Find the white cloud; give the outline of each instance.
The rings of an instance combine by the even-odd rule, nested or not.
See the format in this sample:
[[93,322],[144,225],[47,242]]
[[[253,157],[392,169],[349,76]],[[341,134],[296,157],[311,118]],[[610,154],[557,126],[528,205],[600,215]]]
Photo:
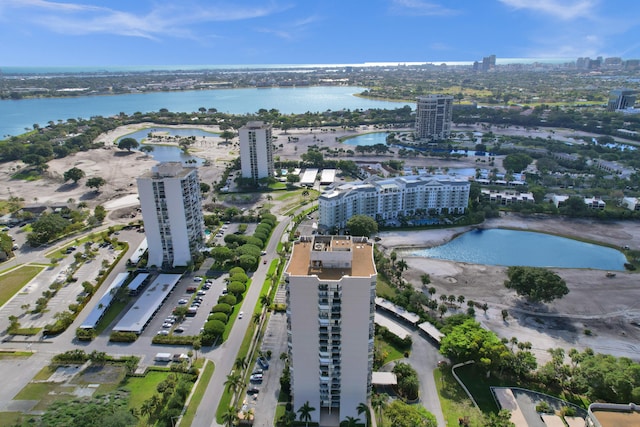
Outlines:
[[421,0],[392,0],[391,11],[396,14],[416,16],[431,16],[454,15],[460,13],[456,10],[447,8],[441,5],[434,3]]
[[93,33],[110,34],[156,39],[163,36],[184,37],[194,37],[189,27],[194,25],[213,22],[240,21],[267,16],[284,10],[289,6],[238,6],[221,2],[204,4],[192,3],[186,4],[181,2],[158,4],[149,12],[135,12],[123,11],[105,7],[44,0],[5,0],[0,9],[6,16],[9,10],[25,10],[29,14],[21,16],[21,20],[28,20],[31,24],[47,28],[58,33],[72,35],[84,35]]
[[596,1],[592,0],[575,0],[571,1],[563,0],[498,0],[502,3],[516,9],[532,10],[533,11],[551,15],[562,20],[570,20],[578,18],[593,17],[594,9],[596,5]]

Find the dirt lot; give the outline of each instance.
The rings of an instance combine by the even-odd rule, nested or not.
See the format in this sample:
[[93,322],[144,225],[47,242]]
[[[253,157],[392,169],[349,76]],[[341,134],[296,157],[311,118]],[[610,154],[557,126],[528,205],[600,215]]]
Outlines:
[[[529,304],[504,287],[506,268],[430,259],[409,256],[404,258],[410,267],[406,277],[415,286],[420,286],[420,277],[424,272],[429,274],[438,295],[443,294],[465,295],[466,299],[489,304],[489,309],[486,314],[478,309],[476,316],[479,321],[502,337],[510,338],[515,336],[521,341],[531,341],[539,359],[548,360],[547,349],[553,347],[576,348],[581,349],[590,347],[598,352],[607,353],[639,359],[640,349],[640,275],[636,273],[618,272],[615,278],[607,278],[602,270],[574,269],[554,269],[567,283],[570,293],[562,299],[549,304]],[[640,240],[640,222],[597,222],[585,220],[550,218],[526,218],[515,215],[509,215],[501,218],[489,220],[484,224],[485,228],[507,227],[533,231],[542,231],[590,239],[615,245],[620,247],[628,245],[633,249],[638,249]],[[415,232],[384,232],[380,243],[387,251],[404,247],[430,247],[439,245],[468,230],[464,228]],[[510,315],[503,323],[501,310],[507,308]],[[586,335],[584,330],[590,330],[592,335]]]

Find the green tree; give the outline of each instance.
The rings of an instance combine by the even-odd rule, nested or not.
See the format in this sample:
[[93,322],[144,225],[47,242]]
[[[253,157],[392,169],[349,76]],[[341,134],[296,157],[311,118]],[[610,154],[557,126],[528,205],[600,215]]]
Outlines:
[[372,218],[366,215],[354,215],[348,220],[346,225],[349,230],[350,234],[354,236],[364,236],[369,237],[373,234],[378,233],[378,225],[376,221]]
[[390,422],[393,427],[437,427],[437,421],[433,415],[425,410],[425,411],[418,410],[415,406],[407,404],[400,400],[395,400],[389,404],[385,412],[386,417]]
[[153,152],[155,148],[154,147],[153,145],[143,145],[145,144],[141,145],[139,152],[140,151],[146,154],[147,155],[152,152]]
[[64,172],[63,177],[65,182],[71,180],[72,180],[74,184],[78,184],[76,183],[85,176],[85,172],[77,167],[74,167]]
[[388,403],[389,397],[386,393],[375,393],[371,398],[371,403],[372,407],[376,413],[378,422],[377,424],[381,427],[383,427],[384,416],[383,415]]
[[308,427],[308,425],[311,420],[311,412],[315,411],[315,408],[311,406],[310,405],[309,401],[306,401],[298,410],[299,417],[300,421],[305,422],[307,427]]
[[510,421],[511,416],[511,412],[507,410],[500,410],[497,414],[491,413],[487,416],[484,424],[483,425],[487,427],[516,427],[515,424]]
[[105,219],[106,215],[106,209],[101,205],[97,205],[94,209],[94,216],[98,222],[102,222]]
[[226,427],[232,427],[239,419],[237,412],[237,409],[232,405],[230,405],[227,409],[222,415],[222,418],[221,416],[223,422]]
[[90,188],[94,188],[96,192],[98,192],[100,187],[105,185],[106,181],[101,177],[92,177],[87,180],[86,185],[86,186]]
[[509,154],[504,158],[503,163],[503,167],[508,171],[515,172],[517,173],[525,170],[528,165],[532,162],[532,158],[526,154],[522,153],[517,153],[513,154]]
[[118,148],[122,150],[127,150],[129,153],[133,149],[137,148],[139,145],[138,141],[136,139],[129,137],[125,137],[127,138],[122,138],[118,143]]
[[350,416],[348,416],[340,423],[340,427],[357,427],[360,422],[360,420],[361,419]]
[[507,269],[508,280],[504,284],[507,288],[515,290],[517,294],[525,297],[532,302],[543,302],[548,303],[569,293],[566,283],[559,275],[547,269],[538,267],[532,267],[512,266]]

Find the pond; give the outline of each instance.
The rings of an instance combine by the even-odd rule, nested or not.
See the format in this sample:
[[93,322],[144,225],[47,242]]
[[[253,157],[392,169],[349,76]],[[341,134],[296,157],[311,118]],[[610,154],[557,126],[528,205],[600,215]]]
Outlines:
[[463,234],[443,245],[427,249],[407,251],[410,255],[414,256],[488,265],[572,268],[585,268],[623,271],[626,258],[622,252],[608,247],[582,242],[568,238],[533,232],[497,229],[471,231]]
[[[372,146],[378,144],[386,144],[386,140],[390,132],[374,132],[356,136],[342,141],[344,144],[354,146]],[[493,153],[483,152],[473,150],[459,149],[454,149],[450,150],[439,148],[431,148],[431,151],[436,152],[444,152],[449,151],[450,154],[458,154],[464,156],[474,156],[479,157],[496,156]],[[390,145],[396,148],[403,148],[407,150],[414,150],[423,151],[426,149],[415,147],[398,145],[394,143]]]
[[[197,137],[216,137],[217,134],[193,128],[177,128],[154,127],[142,129],[124,136],[115,141],[116,145],[122,138],[135,138],[142,146],[147,145],[142,143],[148,137],[149,133],[154,133],[166,136],[189,137],[193,136]],[[149,154],[153,159],[159,162],[174,162],[179,161],[185,163],[194,163],[199,166],[204,163],[204,159],[184,153],[178,146],[168,145],[148,144],[154,148]]]

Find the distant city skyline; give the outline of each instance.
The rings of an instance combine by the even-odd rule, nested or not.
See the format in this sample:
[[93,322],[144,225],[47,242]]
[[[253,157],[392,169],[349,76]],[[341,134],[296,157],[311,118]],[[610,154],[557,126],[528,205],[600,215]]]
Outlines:
[[603,0],[385,0],[339,2],[335,0],[309,3],[298,0],[182,1],[68,0],[3,0],[0,4],[0,42],[3,46],[0,67],[21,66],[104,66],[298,64],[328,64],[473,62],[493,53],[499,58],[550,58],[607,57],[640,58],[640,44],[636,35],[640,26],[640,3],[634,0],[607,1]]

